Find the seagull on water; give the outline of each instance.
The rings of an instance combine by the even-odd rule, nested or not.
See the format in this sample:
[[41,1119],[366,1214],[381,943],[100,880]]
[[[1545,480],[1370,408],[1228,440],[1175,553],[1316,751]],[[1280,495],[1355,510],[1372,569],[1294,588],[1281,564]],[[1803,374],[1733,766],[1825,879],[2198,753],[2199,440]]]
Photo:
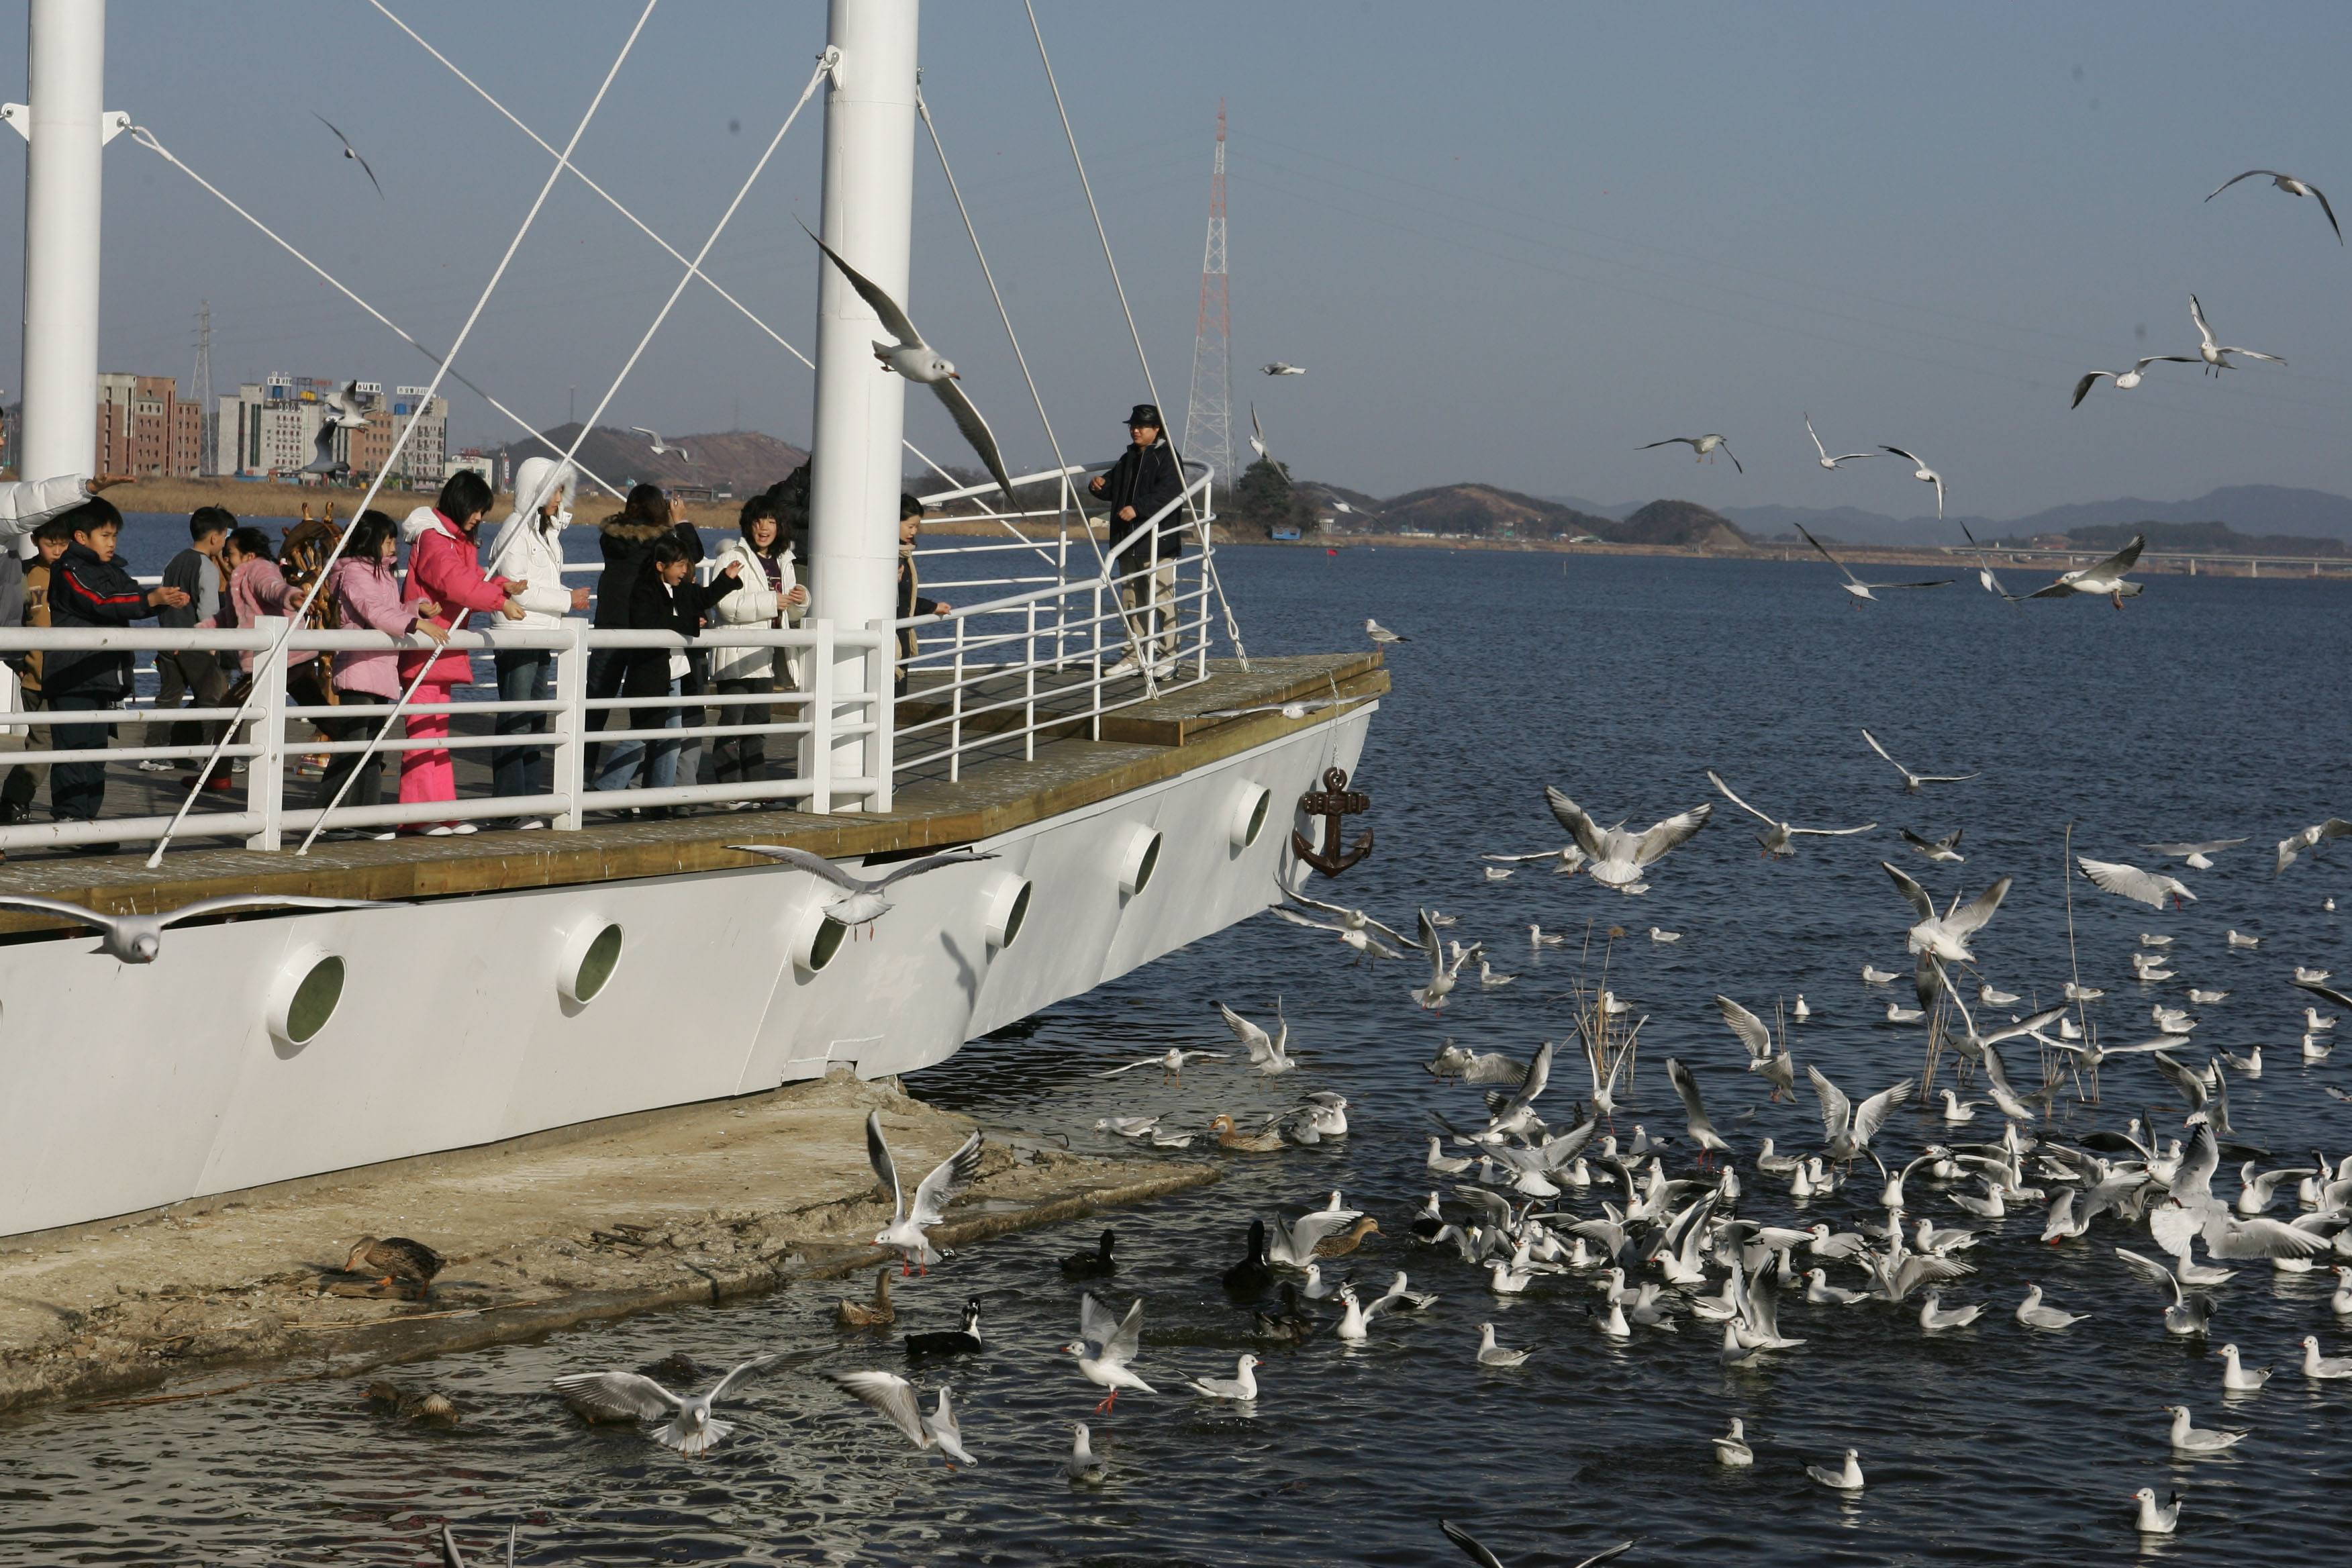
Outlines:
[[2324,822],[2300,830],[2278,842],[2274,877],[2293,864],[2304,851],[2315,849],[2325,842],[2352,835],[2352,823],[2331,816]]
[[2261,937],[2244,935],[2231,929],[2225,934],[2227,945],[2233,948],[2252,949],[2260,946]]
[[2172,1493],[2168,1502],[2159,1507],[2153,1488],[2143,1487],[2132,1495],[2138,1505],[2137,1528],[2143,1534],[2172,1535],[2176,1531],[2181,1509],[2179,1494]]
[[2102,889],[2162,909],[2169,898],[2176,910],[2185,901],[2196,901],[2196,894],[2176,879],[2121,863],[2106,862],[2078,856],[2076,861],[2084,875]]
[[1744,468],[1727,446],[1727,437],[1718,433],[1694,437],[1671,437],[1647,444],[1634,449],[1646,450],[1671,444],[1685,444],[1693,447],[1696,460],[1706,458],[1718,448],[1734,461],[1736,469],[1744,474]]
[[2247,1431],[2202,1428],[2194,1426],[2190,1411],[2184,1405],[2163,1407],[2173,1418],[2170,1433],[2170,1446],[2175,1453],[2193,1456],[2216,1454],[2234,1446],[2250,1435]]
[[2095,383],[2102,378],[2112,379],[2118,389],[2129,390],[2140,384],[2148,365],[2155,363],[2172,362],[2189,363],[2201,363],[2200,355],[2158,354],[2139,358],[2129,371],[2121,373],[2095,372],[2084,374],[2077,382],[2070,407],[2078,407]]
[[960,375],[954,365],[926,342],[902,308],[884,289],[857,271],[812,231],[810,236],[876,315],[881,327],[898,341],[895,343],[874,342],[871,347],[879,364],[910,380],[929,386],[949,412],[961,435],[999,486],[1008,510],[1017,510],[1011,481],[991,428],[959,384]]
[[2319,1352],[2316,1336],[2305,1336],[2301,1342],[2305,1353],[2301,1367],[2307,1379],[2330,1381],[2352,1379],[2352,1359],[2322,1357]]
[[2178,1336],[2200,1336],[2207,1334],[2214,1306],[2209,1297],[2185,1292],[2177,1275],[2164,1265],[2119,1247],[2115,1253],[2138,1272],[2168,1291],[2171,1299],[2163,1314],[2166,1331]]
[[1853,597],[1857,610],[1861,600],[1875,600],[1874,590],[1915,589],[1948,585],[1953,580],[1906,583],[1866,583],[1855,576],[1851,570],[1799,523],[1792,525],[1820,554],[1841,572],[1847,581],[1838,585]]
[[2002,1006],[2011,1005],[2021,1000],[2019,994],[2001,991],[1988,982],[1980,982],[1979,988],[1979,1004],[1990,1006]]
[[0,909],[47,915],[84,926],[100,932],[100,944],[89,952],[110,955],[124,963],[152,963],[159,957],[164,929],[183,922],[247,910],[282,907],[320,910],[392,908],[391,901],[289,896],[237,895],[199,900],[162,914],[106,914],[75,903],[20,895],[0,896]]
[[875,1370],[835,1374],[833,1381],[848,1394],[885,1415],[919,1450],[937,1449],[948,1461],[971,1467],[977,1463],[963,1447],[947,1385],[940,1386],[934,1413],[927,1415],[920,1411],[914,1384],[896,1374]]
[[1149,1394],[1157,1393],[1127,1365],[1139,1351],[1143,1301],[1139,1296],[1122,1319],[1115,1319],[1090,1292],[1082,1294],[1080,1305],[1081,1338],[1062,1348],[1077,1358],[1078,1369],[1088,1381],[1108,1391],[1106,1398],[1097,1406],[1097,1414],[1111,1412],[1122,1389]]
[[670,1417],[654,1435],[656,1440],[691,1458],[701,1454],[732,1431],[736,1424],[715,1417],[712,1406],[747,1384],[791,1360],[805,1360],[778,1352],[739,1363],[705,1394],[681,1397],[650,1377],[633,1373],[609,1372],[567,1375],[554,1380],[553,1386],[567,1404],[595,1417],[645,1421]]
[[[2151,852],[2171,857],[2183,858],[2188,868],[2200,870],[2212,868],[2211,856],[2248,842],[2245,837],[2234,839],[2188,843],[2145,844],[2139,847]],[[2151,946],[2168,945],[2171,938],[2152,939],[2143,934],[2142,942]]]
[[926,856],[892,867],[887,875],[870,881],[858,878],[833,861],[799,847],[763,845],[727,845],[727,848],[764,857],[815,876],[841,889],[847,895],[827,902],[824,913],[837,924],[852,928],[871,923],[895,906],[882,896],[885,889],[908,878],[954,866],[969,865],[998,858],[997,853],[961,850]]
[[1913,477],[1919,481],[1933,484],[1937,494],[1937,516],[1939,521],[1943,518],[1945,494],[1943,481],[1939,474],[1927,467],[1923,460],[1908,450],[1892,446],[1883,446],[1882,450],[1903,458],[1914,463],[1916,471]]
[[1924,775],[1916,773],[1894,759],[1866,728],[1861,731],[1863,737],[1873,750],[1904,776],[1906,793],[1917,793],[1922,784],[1968,781],[1977,778],[1979,774],[1958,775]]
[[2145,535],[2137,535],[2119,551],[2097,563],[2063,573],[2054,582],[2022,597],[2029,599],[2064,597],[2078,594],[2107,595],[2119,611],[2125,597],[2138,596],[2145,585],[2127,580],[2125,574],[2133,569],[2146,543]]
[[1861,972],[1861,977],[1865,984],[1890,984],[1900,977],[1897,973],[1876,969],[1866,962]]
[[[1799,836],[1827,837],[1852,836],[1873,831],[1878,825],[1874,822],[1852,829],[1830,830],[1796,827],[1761,812],[1737,795],[1717,773],[1710,768],[1706,774],[1721,794],[1733,804],[1767,825],[1768,831],[1755,835],[1765,857],[1779,858],[1794,855],[1793,837]],[[1653,928],[1654,940],[1656,935],[1656,928]]]
[[1531,946],[1540,947],[1549,946],[1560,946],[1567,941],[1565,934],[1545,933],[1538,924],[1530,924],[1528,928]]
[[1258,1386],[1253,1372],[1262,1363],[1255,1354],[1244,1353],[1237,1359],[1234,1376],[1231,1378],[1209,1376],[1186,1376],[1185,1386],[1202,1397],[1241,1404],[1255,1404],[1258,1395]]
[[1671,943],[1680,941],[1683,933],[1666,931],[1656,926],[1649,927],[1650,939],[1655,943]]
[[2243,1366],[2236,1344],[2226,1344],[2221,1347],[2224,1367],[2222,1381],[2225,1391],[2236,1393],[2248,1393],[2259,1391],[2273,1373],[2270,1368],[2250,1369]]
[[2344,241],[2341,230],[2326,197],[2318,188],[2297,177],[2266,169],[2253,169],[2224,182],[2204,200],[2208,202],[2239,182],[2257,176],[2267,178],[2280,190],[2297,198],[2307,195],[2315,197],[2342,246]]
[[1844,454],[1832,458],[1826,451],[1811,424],[1809,414],[1804,416],[1805,427],[1817,450],[1819,466],[1825,470],[1837,470],[1844,461],[1863,459],[1877,454],[1871,452],[1862,452]]
[[1626,831],[1622,823],[1602,830],[1584,810],[1557,787],[1547,786],[1545,795],[1552,813],[1591,858],[1590,875],[1596,882],[1629,894],[1646,892],[1648,884],[1642,879],[1644,869],[1682,845],[1704,827],[1714,811],[1711,804],[1703,804],[1634,833]]
[[1844,1451],[1843,1465],[1836,1468],[1817,1465],[1808,1465],[1806,1468],[1809,1477],[1821,1485],[1834,1490],[1857,1492],[1864,1489],[1864,1478],[1858,1461],[1858,1450],[1850,1447]]
[[907,1200],[877,1112],[870,1110],[865,1126],[869,1163],[879,1182],[890,1191],[895,1209],[892,1223],[874,1237],[875,1245],[895,1247],[902,1256],[902,1275],[942,1259],[928,1240],[927,1230],[940,1223],[946,1207],[971,1185],[980,1173],[981,1132],[974,1131],[957,1150],[928,1174],[917,1189],[911,1206]]
[[1727,1467],[1748,1467],[1754,1464],[1754,1451],[1745,1440],[1743,1423],[1739,1417],[1729,1417],[1729,1429],[1726,1436],[1711,1439],[1717,1463]]
[[2210,372],[2217,375],[2223,370],[2238,367],[2231,363],[2228,355],[2240,354],[2248,358],[2284,365],[2287,362],[2277,356],[2239,347],[2221,345],[2207,321],[2197,296],[2191,293],[2192,320],[2202,338],[2198,354]]
[[2027,1327],[2048,1331],[2061,1331],[2092,1315],[2072,1313],[2044,1303],[2039,1284],[2028,1284],[2026,1296],[2014,1311],[2015,1321]]
[[665,442],[657,431],[646,427],[631,427],[634,432],[646,435],[649,437],[650,451],[655,455],[676,454],[685,462],[692,462],[690,455],[684,448]]
[[1096,1456],[1091,1447],[1089,1427],[1084,1423],[1073,1423],[1073,1441],[1071,1453],[1064,1468],[1065,1476],[1071,1484],[1092,1487],[1100,1486],[1106,1479],[1107,1468]]
[[1487,1367],[1504,1368],[1519,1366],[1533,1353],[1533,1348],[1514,1350],[1497,1345],[1494,1326],[1490,1323],[1483,1323],[1479,1325],[1480,1343],[1476,1354],[1478,1364]]

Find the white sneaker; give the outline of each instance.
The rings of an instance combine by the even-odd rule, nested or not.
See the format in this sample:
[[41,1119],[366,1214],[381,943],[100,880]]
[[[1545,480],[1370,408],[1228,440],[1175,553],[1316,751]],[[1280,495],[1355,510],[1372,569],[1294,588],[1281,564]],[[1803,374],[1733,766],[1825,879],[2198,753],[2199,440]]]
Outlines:
[[479,831],[478,825],[471,821],[461,821],[446,828],[446,831],[456,836],[463,836],[475,834]]
[[548,825],[544,820],[533,818],[525,820],[517,824],[516,831],[541,830],[546,828]]
[[424,836],[434,837],[445,837],[453,835],[457,830],[447,824],[438,824],[424,830]]
[[147,759],[137,763],[138,771],[152,773],[165,773],[178,771],[178,764],[173,762],[157,759]]
[[1153,676],[1156,680],[1165,680],[1171,678],[1177,672],[1178,661],[1171,658],[1155,664],[1153,668]]
[[369,841],[377,842],[392,842],[396,840],[399,836],[396,830],[389,830],[383,833],[364,836]]
[[1129,655],[1103,672],[1103,679],[1114,679],[1140,673],[1141,666],[1134,656]]

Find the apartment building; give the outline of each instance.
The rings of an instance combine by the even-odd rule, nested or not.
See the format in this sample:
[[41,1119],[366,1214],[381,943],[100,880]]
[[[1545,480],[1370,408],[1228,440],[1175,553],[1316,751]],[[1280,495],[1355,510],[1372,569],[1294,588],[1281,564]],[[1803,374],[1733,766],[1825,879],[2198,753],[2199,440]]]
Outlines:
[[204,421],[202,405],[176,397],[176,378],[121,373],[100,374],[94,473],[142,477],[192,477],[203,472]]
[[[274,374],[220,398],[218,472],[272,479],[298,472],[315,460],[317,435],[335,412],[329,396],[347,384],[342,381]],[[334,438],[333,457],[349,465],[352,480],[369,480],[386,466],[401,428],[416,414],[415,426],[392,478],[415,489],[436,489],[445,479],[447,399],[436,396],[427,403],[423,386],[395,385],[387,395],[383,384],[363,381],[350,384],[366,424],[341,430]]]

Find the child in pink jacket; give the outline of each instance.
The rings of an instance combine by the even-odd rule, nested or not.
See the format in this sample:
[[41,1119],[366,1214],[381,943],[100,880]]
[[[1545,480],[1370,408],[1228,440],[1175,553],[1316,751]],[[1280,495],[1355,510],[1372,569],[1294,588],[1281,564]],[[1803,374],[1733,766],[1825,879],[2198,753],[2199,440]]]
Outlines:
[[[518,621],[526,613],[510,601],[529,584],[484,575],[479,566],[475,534],[494,497],[488,482],[472,470],[462,470],[446,481],[429,519],[412,542],[405,602],[422,607],[428,600],[435,608],[428,620],[455,629],[471,611],[494,612]],[[416,702],[447,704],[457,685],[472,683],[471,656],[461,649],[436,654],[398,655],[403,686],[425,671],[414,697]],[[455,800],[454,763],[446,748],[411,750],[403,755],[400,797],[403,803]],[[410,739],[446,738],[449,731],[448,713],[412,713],[406,720]],[[476,831],[473,823],[452,820],[423,830],[436,836]]]

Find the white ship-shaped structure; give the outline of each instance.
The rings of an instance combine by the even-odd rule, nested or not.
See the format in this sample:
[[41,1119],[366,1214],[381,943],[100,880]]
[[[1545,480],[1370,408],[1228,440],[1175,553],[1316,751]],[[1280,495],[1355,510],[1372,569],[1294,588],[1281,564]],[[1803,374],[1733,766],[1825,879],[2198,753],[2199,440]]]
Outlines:
[[[1160,671],[1112,675],[1128,638],[1109,559],[1078,522],[1079,470],[1065,469],[1055,538],[927,559],[927,582],[1019,555],[1026,581],[957,587],[954,615],[925,623],[907,698],[891,698],[904,379],[876,367],[877,318],[828,266],[818,301],[812,526],[815,604],[798,628],[704,633],[700,645],[790,647],[806,658],[808,690],[773,699],[769,752],[799,751],[797,779],[603,795],[584,787],[585,662],[598,647],[659,645],[663,633],[593,631],[577,616],[555,632],[467,634],[458,646],[555,647],[551,784],[539,796],[334,810],[327,828],[542,814],[553,831],[307,842],[322,822],[295,769],[320,746],[284,686],[285,650],[395,647],[380,633],[257,627],[225,632],[0,629],[0,647],[253,648],[258,673],[223,754],[247,762],[238,790],[173,824],[166,813],[0,827],[0,896],[46,897],[104,912],[155,913],[228,894],[383,900],[372,909],[269,911],[170,928],[151,963],[96,952],[92,931],[36,911],[0,911],[0,1238],[665,1107],[762,1091],[844,1065],[868,1078],[936,1065],[968,1041],[1255,913],[1305,868],[1291,846],[1301,795],[1355,767],[1386,676],[1376,653],[1244,660],[1214,575],[1207,475],[1148,526],[1181,543],[1173,648]],[[105,109],[103,0],[33,0],[29,104],[5,110],[29,141],[22,475],[87,473],[95,446],[100,181],[105,145],[135,117]],[[899,300],[907,298],[917,101],[918,0],[834,0],[822,66],[824,241]],[[852,934],[824,913],[839,890],[807,872],[728,847],[797,845],[856,869],[958,846],[994,855],[894,886],[892,911]],[[130,763],[191,753],[145,743],[137,707],[115,714],[113,796],[141,798]],[[751,798],[758,808],[653,823],[618,820],[614,809]],[[74,842],[121,845],[105,857],[63,853]],[[458,726],[459,754],[491,739]]]

